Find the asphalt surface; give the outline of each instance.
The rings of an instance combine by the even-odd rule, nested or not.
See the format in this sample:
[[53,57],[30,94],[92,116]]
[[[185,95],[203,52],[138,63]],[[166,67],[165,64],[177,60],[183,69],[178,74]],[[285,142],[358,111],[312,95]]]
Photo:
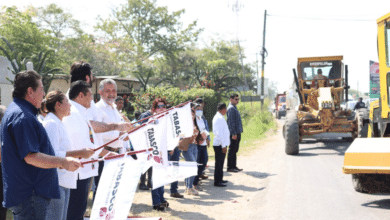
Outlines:
[[278,120],[279,128],[275,137],[271,139],[271,143],[267,143],[267,147],[263,148],[261,156],[258,161],[258,166],[266,177],[262,180],[260,188],[263,188],[250,198],[250,204],[248,208],[252,211],[250,219],[371,219],[390,219],[390,194],[362,194],[355,191],[352,186],[351,175],[343,174],[342,169],[344,157],[344,153],[351,143],[334,135],[326,135],[317,139],[304,139],[300,146],[300,153],[296,156],[290,156],[285,154],[284,147],[284,141],[281,128],[284,120]]

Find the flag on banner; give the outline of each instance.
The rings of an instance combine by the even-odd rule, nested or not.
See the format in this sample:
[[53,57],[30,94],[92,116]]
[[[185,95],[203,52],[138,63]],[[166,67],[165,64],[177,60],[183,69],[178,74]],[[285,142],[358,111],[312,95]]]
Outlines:
[[182,162],[170,161],[169,160],[167,168],[161,165],[154,165],[153,168],[153,173],[152,178],[153,184],[153,189],[155,189],[170,183],[186,178],[197,175],[198,168],[196,162]]
[[140,159],[134,160],[130,156],[126,156],[123,158],[104,161],[105,163],[98,187],[90,218],[96,220],[122,220],[127,218],[133,200],[145,161]]
[[175,108],[169,111],[169,115],[167,127],[167,150],[171,151],[172,150],[178,145],[180,138],[189,137],[193,136],[193,123],[190,105],[190,103],[187,104],[182,107],[176,108]]
[[153,150],[149,152],[148,158],[147,159],[153,161],[148,167],[147,164],[144,168],[145,172],[152,164],[161,164],[165,165],[166,161],[168,161],[167,150],[167,128],[166,128],[168,116],[162,115],[154,119],[151,119],[146,126],[141,128],[133,133],[129,134],[129,138],[133,145],[135,149],[139,150],[153,148]]

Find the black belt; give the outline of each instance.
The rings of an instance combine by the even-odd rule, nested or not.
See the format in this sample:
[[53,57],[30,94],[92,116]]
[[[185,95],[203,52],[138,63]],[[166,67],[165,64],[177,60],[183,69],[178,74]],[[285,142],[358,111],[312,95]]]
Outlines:
[[109,151],[119,153],[119,149],[118,148],[114,148],[107,146],[104,147],[104,148]]

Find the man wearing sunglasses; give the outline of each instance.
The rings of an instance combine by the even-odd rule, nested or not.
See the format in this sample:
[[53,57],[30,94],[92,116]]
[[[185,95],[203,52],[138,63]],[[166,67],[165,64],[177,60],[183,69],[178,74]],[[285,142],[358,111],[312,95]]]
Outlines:
[[232,94],[230,97],[230,103],[227,109],[227,121],[230,133],[230,144],[228,152],[227,169],[228,172],[238,172],[243,170],[237,167],[237,157],[236,155],[239,149],[239,145],[241,138],[241,133],[243,132],[242,123],[241,119],[240,114],[236,106],[239,102],[239,98],[238,94]]

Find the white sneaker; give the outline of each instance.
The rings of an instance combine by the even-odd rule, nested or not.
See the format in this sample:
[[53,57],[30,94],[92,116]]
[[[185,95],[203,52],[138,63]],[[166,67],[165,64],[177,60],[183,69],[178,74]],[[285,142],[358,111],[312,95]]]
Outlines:
[[199,194],[198,191],[193,188],[191,188],[187,190],[187,194],[190,195],[198,195]]

